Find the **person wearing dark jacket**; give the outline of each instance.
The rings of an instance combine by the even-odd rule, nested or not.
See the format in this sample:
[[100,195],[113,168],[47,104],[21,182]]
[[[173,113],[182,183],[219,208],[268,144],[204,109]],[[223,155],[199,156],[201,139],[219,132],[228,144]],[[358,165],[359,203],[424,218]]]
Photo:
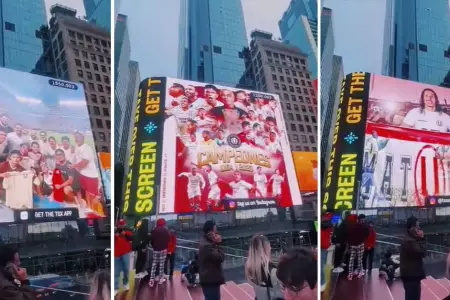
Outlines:
[[153,250],[153,257],[151,270],[150,275],[149,287],[153,287],[155,282],[156,270],[157,266],[159,269],[159,276],[160,274],[159,284],[165,283],[166,279],[164,268],[164,265],[166,260],[170,237],[169,231],[166,225],[165,219],[161,218],[157,220],[157,224],[156,228],[152,230],[151,237],[151,243]]
[[204,235],[199,246],[199,258],[198,263],[200,282],[203,292],[205,300],[220,300],[220,286],[226,283],[223,272],[222,264],[224,261],[224,252],[219,246],[222,240],[221,236],[217,232],[216,224],[213,221],[209,220],[205,222],[203,229]]
[[352,280],[354,268],[355,258],[357,263],[356,270],[358,273],[358,278],[364,277],[363,262],[363,256],[365,248],[364,244],[366,239],[368,235],[368,229],[365,223],[365,215],[362,214],[358,216],[356,223],[349,225],[348,230],[348,244],[350,249],[350,253],[348,273],[348,280]]
[[175,260],[176,240],[176,234],[175,230],[171,229],[172,230],[169,230],[170,237],[168,247],[168,251],[166,260],[165,265],[165,271],[169,276],[169,280],[172,280],[173,276]]
[[339,273],[343,271],[342,265],[345,264],[345,253],[347,245],[347,241],[348,219],[349,213],[350,212],[346,211],[343,216],[342,222],[334,228],[332,239],[332,243],[336,246],[334,261],[334,268],[335,266],[334,272],[339,272]]
[[425,273],[423,261],[426,251],[423,242],[424,234],[422,230],[420,229],[418,219],[413,216],[407,219],[406,226],[407,232],[400,245],[400,274],[405,290],[405,300],[420,300],[421,294],[421,280],[425,278]]
[[12,248],[8,245],[2,245],[0,248],[0,300],[36,300],[37,298],[34,290],[30,286],[29,280],[27,278],[27,273],[26,269],[20,267],[20,260],[18,251]]
[[137,252],[136,267],[136,277],[141,278],[146,275],[144,272],[148,257],[148,248],[150,241],[149,228],[149,224],[148,219],[144,219],[139,221],[137,225],[137,231],[134,238],[133,245],[133,250]]
[[363,268],[368,272],[366,273],[371,274],[374,257],[375,249],[376,238],[376,234],[372,220],[369,224],[368,232],[368,236],[365,242],[365,249],[363,257]]

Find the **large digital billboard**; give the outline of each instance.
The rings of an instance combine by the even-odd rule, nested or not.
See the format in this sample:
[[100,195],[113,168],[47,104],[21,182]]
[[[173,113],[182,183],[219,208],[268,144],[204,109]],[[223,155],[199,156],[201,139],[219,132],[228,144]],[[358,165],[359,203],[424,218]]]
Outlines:
[[73,220],[78,218],[103,217],[104,206],[98,164],[83,87],[79,84],[49,78],[7,69],[0,68],[0,220],[3,222]]
[[129,171],[125,191],[123,213],[131,215],[144,215],[155,213],[184,213],[272,207],[286,207],[302,204],[293,161],[278,96],[269,94],[176,79],[156,77],[143,80],[139,89],[129,161]]
[[340,104],[337,112],[338,120],[335,130],[331,159],[328,171],[322,208],[361,208],[427,206],[444,206],[450,204],[450,120],[449,111],[450,89],[382,76],[365,73],[354,73],[347,76],[342,87]]
[[318,175],[318,157],[317,152],[293,152],[292,154],[299,186],[301,193],[310,193],[317,192],[318,188],[318,181],[317,183]]

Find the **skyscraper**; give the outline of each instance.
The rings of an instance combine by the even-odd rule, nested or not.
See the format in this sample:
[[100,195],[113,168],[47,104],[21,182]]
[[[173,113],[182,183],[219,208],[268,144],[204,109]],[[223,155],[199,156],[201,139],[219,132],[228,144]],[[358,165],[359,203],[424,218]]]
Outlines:
[[120,142],[123,131],[121,129],[123,126],[123,118],[126,111],[128,87],[130,73],[129,62],[130,62],[131,48],[127,24],[127,16],[119,13],[115,27],[115,57],[114,61],[115,79],[114,100],[118,107],[122,115],[115,115],[115,117],[119,126],[115,126],[115,137],[119,142],[115,144],[115,159],[121,162],[118,155],[121,154],[121,159],[123,159],[126,152],[126,145],[121,145]]
[[385,42],[383,54],[383,67],[382,71],[384,75],[436,85],[441,84],[450,69],[450,17],[449,4],[448,0],[387,0],[387,6],[385,36]]
[[317,152],[317,101],[305,55],[296,47],[279,42],[272,39],[272,34],[256,30],[251,33],[252,40],[250,44],[251,59],[253,70],[258,70],[255,75],[256,86],[257,90],[279,95],[286,125],[287,132],[292,150],[298,151]]
[[110,32],[111,28],[111,0],[84,0],[84,4],[86,12],[86,16],[89,22],[95,23],[96,25],[105,29]]
[[97,152],[110,152],[111,138],[111,119],[110,115],[111,107],[111,96],[110,98],[111,84],[111,49],[110,36],[108,32],[102,28],[77,18],[76,15],[76,10],[59,5],[53,5],[50,10],[52,17],[50,20],[50,29],[52,45],[55,61],[55,68],[57,72],[57,77],[66,80],[82,83],[84,86],[95,144]]
[[48,33],[42,32],[41,28],[47,24],[47,20],[44,0],[16,0],[12,1],[0,1],[1,10],[0,11],[1,24],[0,37],[0,66],[26,72],[32,72],[36,74],[47,74],[40,71],[38,62],[43,55],[44,49],[42,38],[48,39]]
[[317,12],[317,0],[291,0],[289,7],[284,13],[279,23],[279,26],[283,42],[293,45],[299,48],[302,52],[308,56],[308,67],[312,74],[313,79],[317,78]]
[[218,0],[214,1],[200,0],[195,1],[187,0],[181,0],[180,23],[179,76],[185,79],[219,84],[227,86],[239,86],[245,72],[244,49],[248,44],[241,0]]
[[339,100],[341,87],[344,76],[343,61],[341,56],[333,55],[332,68],[331,79],[329,93],[329,99],[328,104],[324,112],[324,115],[321,115],[322,120],[321,123],[324,123],[321,138],[321,165],[325,167],[321,168],[321,176],[323,179],[324,173],[328,167],[329,155],[330,155],[332,140],[334,132],[334,128],[336,123],[337,114],[335,113],[338,107]]
[[[118,161],[121,162],[126,161],[128,153],[129,147],[127,147],[129,141],[131,141],[132,133],[133,122],[131,121],[135,112],[135,105],[137,97],[138,88],[141,81],[140,78],[139,66],[138,62],[134,61],[129,61],[129,78],[127,91],[126,102],[124,107],[124,111],[122,111],[122,127],[119,128],[120,132],[120,139],[119,143],[120,147],[118,155]],[[129,168],[125,167],[125,171],[127,172]]]

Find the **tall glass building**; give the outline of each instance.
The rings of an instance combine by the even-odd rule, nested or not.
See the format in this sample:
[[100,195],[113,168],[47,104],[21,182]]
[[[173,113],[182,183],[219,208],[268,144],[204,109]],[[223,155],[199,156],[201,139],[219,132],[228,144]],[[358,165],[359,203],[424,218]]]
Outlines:
[[88,21],[94,23],[110,32],[111,28],[111,0],[84,0],[84,4]]
[[181,0],[180,25],[179,68],[179,76],[186,79],[203,82],[209,82],[229,86],[239,86],[244,79],[245,67],[244,50],[248,43],[241,0],[217,0],[213,1],[205,0]]
[[[117,21],[115,25],[115,38],[114,43],[115,51],[114,55],[115,85],[114,94],[115,102],[115,120],[119,120],[116,124],[120,125],[114,127],[115,133],[116,141],[121,141],[123,122],[124,115],[127,110],[127,104],[128,86],[130,74],[130,70],[129,65],[131,53],[131,48],[128,30],[127,20],[127,16],[122,14],[118,14]],[[118,142],[114,146],[116,161],[122,162],[126,152],[125,150],[127,145],[122,145]],[[116,111],[120,111],[120,115],[116,115]]]
[[46,73],[39,70],[39,61],[43,55],[44,51],[44,43],[43,39],[48,39],[48,33],[41,29],[46,28],[47,22],[45,4],[44,0],[18,0],[10,1],[0,0],[0,19],[1,23],[0,38],[0,66],[26,72],[32,72],[36,74]]
[[305,54],[308,56],[308,68],[313,78],[316,79],[318,75],[317,67],[317,41],[318,29],[317,22],[318,18],[317,13],[318,12],[316,0],[291,0],[289,7],[284,13],[278,24],[283,42],[294,46],[300,49]]
[[438,85],[442,84],[450,69],[450,10],[448,0],[388,0],[387,5],[384,52],[383,63],[383,74],[395,77],[429,84]]

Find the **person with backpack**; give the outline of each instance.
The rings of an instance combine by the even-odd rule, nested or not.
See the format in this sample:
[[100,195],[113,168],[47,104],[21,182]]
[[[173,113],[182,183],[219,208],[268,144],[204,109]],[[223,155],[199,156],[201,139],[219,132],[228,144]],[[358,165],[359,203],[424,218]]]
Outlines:
[[347,241],[349,221],[348,219],[350,215],[350,211],[345,211],[342,218],[342,222],[334,227],[332,238],[332,242],[335,246],[334,268],[333,272],[340,273],[344,271],[343,266],[346,266],[345,256],[346,258]]
[[129,284],[128,280],[130,265],[130,255],[132,251],[132,245],[131,247],[132,237],[132,232],[126,228],[126,222],[123,218],[117,222],[117,228],[114,237],[114,254],[115,258],[114,263],[115,268],[114,269],[114,277],[115,281],[114,285],[115,291],[115,295],[117,295],[119,291],[120,284],[119,280],[121,271],[123,274],[123,283],[125,290],[129,290]]
[[283,299],[283,295],[276,275],[277,269],[271,258],[271,246],[269,241],[263,234],[258,234],[252,237],[250,242],[247,261],[245,265],[245,273],[247,281],[252,285],[257,300],[274,300]]

